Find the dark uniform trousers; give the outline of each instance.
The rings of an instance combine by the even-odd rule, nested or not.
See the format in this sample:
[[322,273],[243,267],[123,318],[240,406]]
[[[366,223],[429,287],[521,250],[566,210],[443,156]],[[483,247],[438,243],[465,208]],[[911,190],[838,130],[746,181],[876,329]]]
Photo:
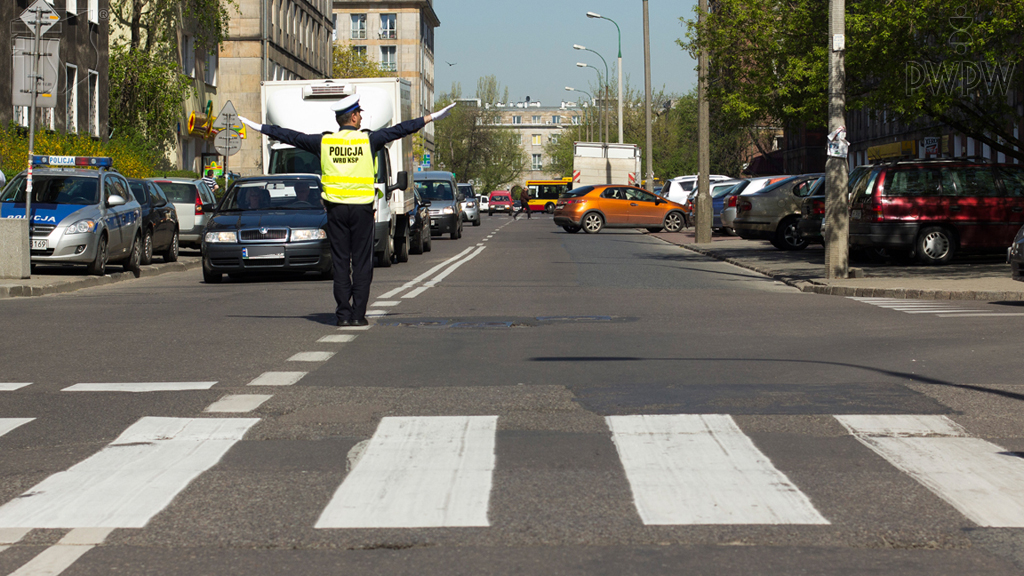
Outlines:
[[332,254],[334,277],[334,294],[337,304],[336,313],[338,321],[360,320],[365,318],[373,272],[374,218],[374,204],[337,204],[324,201],[327,208],[327,231]]

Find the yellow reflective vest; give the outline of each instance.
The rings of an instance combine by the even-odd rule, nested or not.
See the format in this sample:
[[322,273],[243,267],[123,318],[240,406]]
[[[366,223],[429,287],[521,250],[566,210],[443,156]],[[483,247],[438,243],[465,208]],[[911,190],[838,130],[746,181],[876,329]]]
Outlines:
[[321,146],[321,166],[322,170],[323,198],[331,203],[352,204],[368,204],[373,202],[377,193],[374,186],[376,171],[376,161],[371,150],[368,134],[358,130],[343,130],[335,133],[323,136]]

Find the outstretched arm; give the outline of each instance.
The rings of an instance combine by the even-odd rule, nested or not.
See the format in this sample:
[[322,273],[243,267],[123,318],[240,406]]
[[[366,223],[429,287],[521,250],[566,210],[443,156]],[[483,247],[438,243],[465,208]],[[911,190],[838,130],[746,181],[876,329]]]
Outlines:
[[258,132],[265,134],[270,137],[281,142],[309,152],[313,154],[319,158],[321,153],[322,134],[307,134],[281,127],[267,124],[257,124],[246,118],[239,116],[239,120],[249,128]]

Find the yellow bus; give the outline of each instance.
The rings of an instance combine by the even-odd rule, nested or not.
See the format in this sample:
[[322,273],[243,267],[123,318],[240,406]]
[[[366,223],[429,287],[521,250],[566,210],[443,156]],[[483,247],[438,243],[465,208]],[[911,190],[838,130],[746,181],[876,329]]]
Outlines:
[[559,180],[526,180],[526,186],[529,191],[530,198],[529,205],[531,211],[543,211],[552,214],[560,194],[563,194],[572,188],[572,177],[565,177]]

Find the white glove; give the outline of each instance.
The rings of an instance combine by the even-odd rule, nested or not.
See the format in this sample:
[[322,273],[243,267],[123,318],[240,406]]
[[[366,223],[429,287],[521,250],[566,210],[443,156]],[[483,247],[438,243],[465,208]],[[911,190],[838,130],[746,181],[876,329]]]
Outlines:
[[239,116],[239,120],[246,126],[251,129],[256,131],[262,133],[262,129],[263,125],[255,123],[245,117]]
[[430,115],[432,121],[437,121],[442,119],[446,117],[450,114],[452,108],[456,107],[456,103],[452,103],[439,111],[435,112]]

